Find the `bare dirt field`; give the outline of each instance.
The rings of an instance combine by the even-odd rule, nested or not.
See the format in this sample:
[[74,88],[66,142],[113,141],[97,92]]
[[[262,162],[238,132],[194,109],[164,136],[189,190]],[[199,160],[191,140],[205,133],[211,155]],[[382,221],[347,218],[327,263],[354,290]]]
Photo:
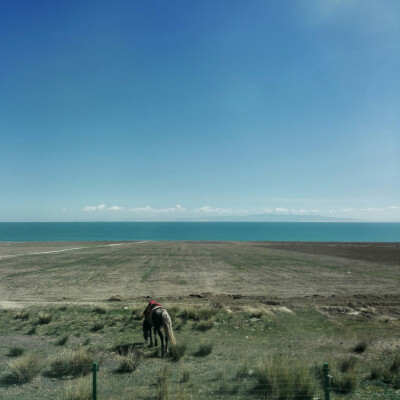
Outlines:
[[0,243],[0,300],[3,305],[24,306],[28,304],[63,303],[92,303],[105,301],[115,294],[127,301],[140,302],[147,296],[172,302],[221,302],[225,304],[252,304],[258,301],[267,305],[275,301],[297,307],[303,304],[335,306],[382,308],[381,312],[398,313],[400,294],[400,243],[312,243],[290,242],[120,242],[116,243],[96,242],[64,243]]

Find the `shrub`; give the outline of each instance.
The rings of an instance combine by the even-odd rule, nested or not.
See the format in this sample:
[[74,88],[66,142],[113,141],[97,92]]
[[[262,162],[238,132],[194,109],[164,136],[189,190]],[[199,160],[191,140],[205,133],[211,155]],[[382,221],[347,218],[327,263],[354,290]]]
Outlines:
[[51,314],[42,312],[39,312],[38,319],[38,324],[48,324],[52,321],[52,317]]
[[39,357],[35,354],[29,353],[7,363],[8,365],[8,371],[5,377],[5,380],[10,383],[20,384],[25,383],[31,381],[34,377],[38,375],[41,369],[41,365]]
[[17,357],[21,356],[24,352],[24,349],[20,347],[11,347],[7,355],[9,356],[7,357]]
[[77,350],[66,349],[53,360],[50,366],[50,370],[45,374],[51,377],[59,377],[71,376],[76,377],[80,375],[85,375],[89,373],[92,369],[93,357],[92,353],[85,349],[81,348]]
[[184,355],[186,351],[187,345],[184,343],[180,343],[182,344],[171,344],[169,347],[169,357],[174,361],[179,361]]
[[69,382],[66,386],[65,395],[65,400],[91,400],[93,396],[92,393],[92,384],[90,378],[79,378],[73,382]]
[[211,320],[201,320],[195,325],[195,329],[201,331],[205,331],[211,329],[213,326],[213,321]]
[[193,355],[197,357],[203,357],[208,355],[211,354],[213,347],[214,346],[210,343],[206,344],[201,344],[198,349]]
[[313,400],[315,392],[314,378],[307,367],[299,365],[293,366],[292,360],[286,360],[274,358],[265,360],[255,369],[254,376],[256,377],[258,384],[253,390],[260,391],[264,398],[270,398],[284,400],[292,399]]
[[127,354],[125,355],[118,355],[117,359],[119,363],[119,365],[117,369],[116,370],[117,373],[130,373],[137,369],[138,366],[140,361],[140,353],[133,351],[129,350]]
[[353,351],[360,354],[364,352],[367,348],[367,344],[366,341],[361,341],[354,346]]

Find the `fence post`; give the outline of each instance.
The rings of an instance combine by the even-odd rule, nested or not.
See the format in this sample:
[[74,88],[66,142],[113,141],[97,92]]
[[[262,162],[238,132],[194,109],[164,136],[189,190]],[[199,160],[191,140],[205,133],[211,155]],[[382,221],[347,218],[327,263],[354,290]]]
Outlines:
[[92,367],[93,375],[93,381],[92,398],[93,400],[97,400],[97,377],[98,365],[97,363],[93,363],[93,369]]
[[329,373],[329,368],[328,363],[324,363],[323,367],[324,383],[325,400],[330,400],[330,392]]

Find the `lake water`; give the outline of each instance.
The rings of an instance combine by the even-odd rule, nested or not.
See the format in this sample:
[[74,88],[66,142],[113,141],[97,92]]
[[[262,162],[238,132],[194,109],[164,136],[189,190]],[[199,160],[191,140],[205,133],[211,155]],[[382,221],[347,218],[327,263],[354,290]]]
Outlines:
[[242,241],[299,241],[384,242],[400,242],[400,223],[320,223],[260,222],[86,222],[78,222],[66,223],[58,222],[56,223],[0,223],[0,241],[30,242],[35,241],[101,241],[148,240],[157,241],[166,240],[175,241],[179,240]]

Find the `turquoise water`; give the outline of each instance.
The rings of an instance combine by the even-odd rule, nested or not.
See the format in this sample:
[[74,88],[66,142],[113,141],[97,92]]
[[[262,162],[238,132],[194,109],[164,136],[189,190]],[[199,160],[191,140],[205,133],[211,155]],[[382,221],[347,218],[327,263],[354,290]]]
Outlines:
[[385,242],[400,242],[400,223],[323,223],[253,222],[113,222],[63,223],[0,223],[0,241],[14,241],[18,242],[27,241],[94,241],[151,240],[155,241],[168,240],[253,241],[298,241]]

